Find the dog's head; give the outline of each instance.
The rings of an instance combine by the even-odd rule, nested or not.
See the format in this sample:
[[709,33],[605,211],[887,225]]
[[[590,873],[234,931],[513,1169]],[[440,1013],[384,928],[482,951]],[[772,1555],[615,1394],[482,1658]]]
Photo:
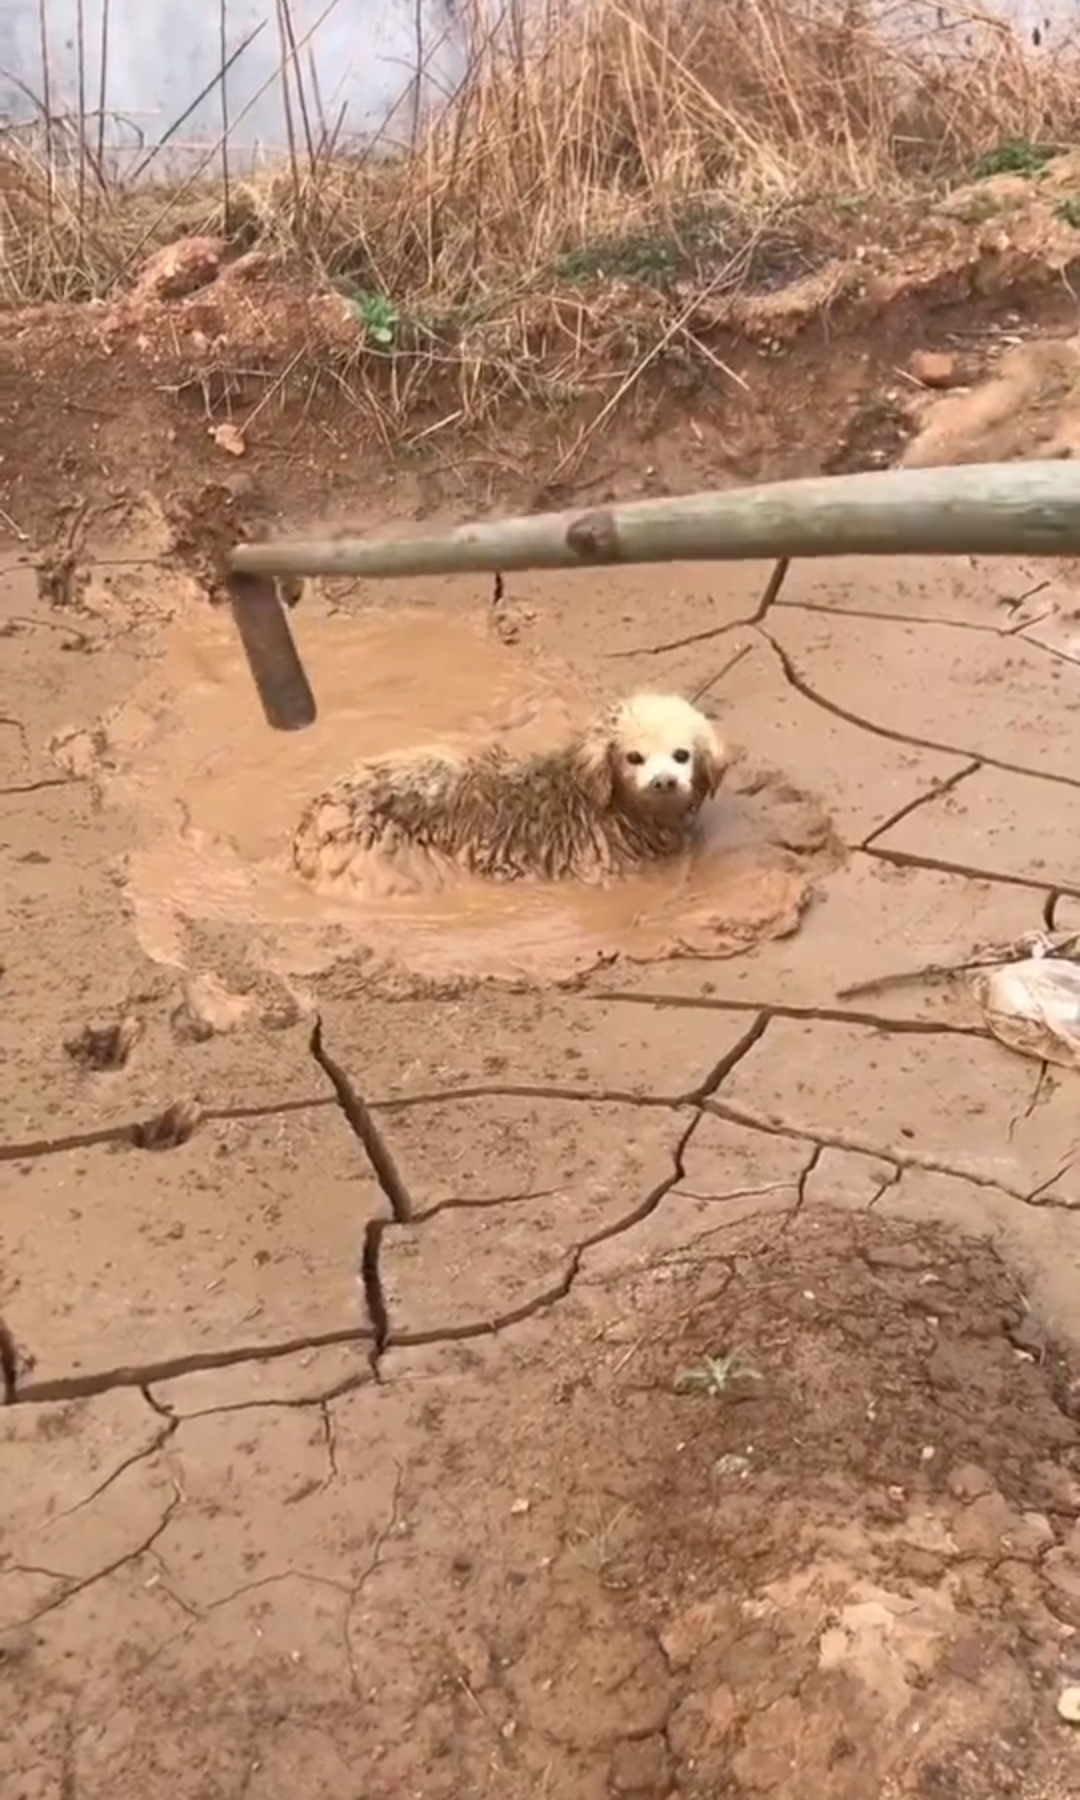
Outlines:
[[635,810],[674,820],[695,812],[719,787],[726,764],[725,751],[710,721],[687,701],[678,696],[645,693],[634,695],[609,709],[586,736],[582,752],[583,770],[596,803],[608,807],[617,797]]

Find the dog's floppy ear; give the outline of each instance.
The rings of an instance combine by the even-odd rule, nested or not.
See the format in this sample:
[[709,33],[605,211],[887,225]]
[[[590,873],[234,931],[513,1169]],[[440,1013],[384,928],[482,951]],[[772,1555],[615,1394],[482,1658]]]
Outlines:
[[614,774],[611,739],[604,721],[603,727],[591,730],[580,742],[575,759],[575,769],[580,785],[596,810],[605,810],[610,807],[614,798]]
[[693,761],[693,790],[699,804],[714,796],[721,784],[728,760],[725,748],[716,734],[710,730],[707,734],[700,736],[694,746]]

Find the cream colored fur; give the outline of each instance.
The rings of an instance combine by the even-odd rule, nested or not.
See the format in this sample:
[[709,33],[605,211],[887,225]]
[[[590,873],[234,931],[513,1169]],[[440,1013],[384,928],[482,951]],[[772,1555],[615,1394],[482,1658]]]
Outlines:
[[727,755],[710,721],[686,700],[672,695],[641,693],[610,706],[562,748],[538,755],[515,756],[496,744],[464,757],[433,749],[377,758],[357,766],[309,803],[294,834],[292,852],[295,869],[309,881],[362,880],[371,859],[414,861],[417,852],[473,875],[500,881],[573,878],[593,882],[682,852],[692,840],[700,807],[719,788]]

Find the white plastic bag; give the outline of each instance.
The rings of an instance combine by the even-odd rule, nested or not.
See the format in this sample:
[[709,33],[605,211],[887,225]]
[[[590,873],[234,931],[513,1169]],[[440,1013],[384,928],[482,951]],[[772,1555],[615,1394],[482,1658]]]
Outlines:
[[1075,961],[1036,950],[1024,959],[978,970],[971,977],[971,989],[992,1032],[1002,1043],[1023,1054],[1060,1065],[1080,1069],[1080,966]]

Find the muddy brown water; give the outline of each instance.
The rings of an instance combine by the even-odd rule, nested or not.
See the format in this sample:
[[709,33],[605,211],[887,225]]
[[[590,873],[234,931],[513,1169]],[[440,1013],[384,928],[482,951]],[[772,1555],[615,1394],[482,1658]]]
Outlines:
[[492,977],[548,982],[615,958],[653,960],[691,949],[724,956],[756,940],[795,929],[810,890],[805,854],[820,851],[829,831],[821,810],[782,782],[739,764],[706,818],[703,847],[684,859],[597,890],[570,883],[499,886],[463,878],[435,893],[313,891],[291,869],[288,842],[305,803],[357,759],[435,741],[464,748],[496,737],[523,752],[558,744],[598,703],[565,669],[546,665],[465,619],[398,611],[317,619],[302,623],[297,636],[319,703],[318,721],[304,732],[279,734],[266,727],[234,627],[224,612],[173,620],[152,671],[130,699],[94,726],[61,734],[55,752],[68,770],[98,779],[107,794],[136,813],[139,843],[126,864],[127,885],[140,942],[154,960],[182,967],[190,960],[189,922],[255,928],[277,975],[310,976],[347,953],[429,980]]

